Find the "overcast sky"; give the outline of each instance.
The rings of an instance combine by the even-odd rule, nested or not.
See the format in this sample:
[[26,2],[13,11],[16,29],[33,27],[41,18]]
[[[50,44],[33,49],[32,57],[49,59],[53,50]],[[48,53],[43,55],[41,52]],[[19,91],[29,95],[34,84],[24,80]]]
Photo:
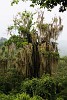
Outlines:
[[[34,9],[29,7],[30,3],[31,2],[22,3],[24,2],[19,2],[19,4],[18,5],[14,4],[14,6],[11,6],[11,0],[0,0],[0,37],[8,37],[7,32],[7,27],[11,25],[12,23],[13,17],[18,13],[16,12],[21,12],[25,10],[29,10],[33,12],[36,12],[36,9],[39,7],[34,8]],[[45,10],[45,17],[47,21],[50,21],[53,16],[55,16],[55,13],[57,17],[58,16],[60,15],[62,19],[62,22],[64,26],[64,28],[58,39],[59,46],[59,50],[61,54],[65,54],[63,53],[67,54],[67,51],[64,49],[67,49],[67,11],[63,13],[59,13],[58,11],[58,7],[56,7],[51,11],[53,12],[49,12]]]

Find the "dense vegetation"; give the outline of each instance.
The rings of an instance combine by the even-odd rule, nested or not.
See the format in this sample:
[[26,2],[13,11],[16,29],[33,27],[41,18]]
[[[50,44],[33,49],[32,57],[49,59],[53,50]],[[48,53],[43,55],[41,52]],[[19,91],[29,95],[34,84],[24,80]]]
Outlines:
[[9,69],[9,70],[4,72],[4,75],[2,71],[0,74],[0,100],[67,100],[67,72],[66,74],[67,70],[67,65],[66,60],[67,62],[67,57],[64,57],[61,61],[60,59],[59,65],[57,69],[56,74],[52,76],[43,74],[41,78],[35,78],[29,79],[31,78],[26,78],[24,79],[22,75],[23,74],[17,73],[19,72],[15,69]]
[[[38,17],[36,22],[33,22],[33,14],[29,12],[25,11],[23,12],[18,14],[13,20],[13,26],[12,24],[9,28],[8,26],[8,32],[9,32],[11,36],[9,39],[10,40],[6,40],[0,49],[0,100],[67,100],[67,72],[67,57],[61,58],[59,56],[57,45],[56,41],[59,35],[59,32],[61,32],[63,28],[63,26],[61,23],[61,17],[57,18],[55,16],[52,20],[52,23],[49,24],[44,22],[44,14],[41,10],[41,12],[38,12]],[[18,32],[18,35],[13,34],[12,36],[13,32]],[[16,2],[17,4],[17,0],[13,0]],[[37,3],[37,1],[33,2],[36,3]]]

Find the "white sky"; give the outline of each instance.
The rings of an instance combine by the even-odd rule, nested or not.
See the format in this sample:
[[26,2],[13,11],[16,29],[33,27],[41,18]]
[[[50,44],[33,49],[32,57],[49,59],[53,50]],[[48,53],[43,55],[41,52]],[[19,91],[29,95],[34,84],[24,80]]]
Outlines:
[[[31,2],[22,3],[24,2],[19,2],[19,4],[18,5],[14,4],[14,6],[11,6],[11,1],[13,0],[0,0],[0,37],[8,37],[7,32],[7,27],[11,25],[13,18],[17,13],[17,12],[21,12],[25,10],[30,10],[31,12],[35,12],[37,7],[34,9],[35,8],[31,8],[29,7],[30,3]],[[62,55],[63,51],[65,54],[67,54],[67,52],[66,50],[65,52],[63,48],[67,49],[67,43],[66,45],[67,41],[67,31],[66,33],[67,29],[67,11],[63,13],[59,13],[58,11],[58,7],[56,7],[51,11],[53,12],[47,12],[45,9],[45,16],[47,21],[50,21],[53,16],[55,16],[55,13],[57,17],[58,16],[60,15],[62,19],[62,22],[64,26],[64,28],[60,36],[59,37],[58,41],[59,43],[59,49]]]

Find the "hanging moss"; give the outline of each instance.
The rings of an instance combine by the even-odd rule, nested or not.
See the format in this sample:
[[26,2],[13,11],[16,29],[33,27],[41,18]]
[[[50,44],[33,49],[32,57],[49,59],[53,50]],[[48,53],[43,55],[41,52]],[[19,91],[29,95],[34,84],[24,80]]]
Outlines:
[[[47,73],[51,75],[53,70],[54,69],[56,64],[58,63],[59,55],[58,51],[57,46],[56,40],[58,39],[59,31],[60,31],[64,28],[63,27],[60,22],[60,24],[58,24],[58,20],[55,16],[52,20],[52,23],[50,24],[44,23],[44,13],[42,12],[38,13],[38,15],[37,22],[35,26],[36,28],[33,27],[33,29],[31,28],[33,23],[32,22],[33,17],[31,13],[27,13],[26,11],[22,13],[18,13],[19,20],[16,15],[16,18],[14,20],[14,24],[13,26],[15,27],[10,27],[12,28],[8,30],[11,32],[10,30],[17,28],[17,30],[19,34],[19,35],[16,36],[16,35],[11,36],[9,40],[6,42],[5,43],[7,50],[6,49],[6,54],[5,54],[3,49],[3,54],[1,51],[1,55],[2,57],[0,58],[5,58],[6,60],[6,56],[8,60],[8,67],[16,67],[17,70],[25,77],[39,77],[44,73],[48,74]],[[37,31],[38,29],[38,33]],[[6,55],[7,53],[7,56]]]

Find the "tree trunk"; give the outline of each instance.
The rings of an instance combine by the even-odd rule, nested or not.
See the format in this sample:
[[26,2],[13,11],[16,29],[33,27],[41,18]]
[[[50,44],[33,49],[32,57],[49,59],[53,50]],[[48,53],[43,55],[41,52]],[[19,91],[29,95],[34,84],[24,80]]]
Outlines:
[[34,43],[33,46],[32,56],[33,68],[33,76],[35,77],[39,77],[40,64],[40,61],[38,48],[38,43]]

